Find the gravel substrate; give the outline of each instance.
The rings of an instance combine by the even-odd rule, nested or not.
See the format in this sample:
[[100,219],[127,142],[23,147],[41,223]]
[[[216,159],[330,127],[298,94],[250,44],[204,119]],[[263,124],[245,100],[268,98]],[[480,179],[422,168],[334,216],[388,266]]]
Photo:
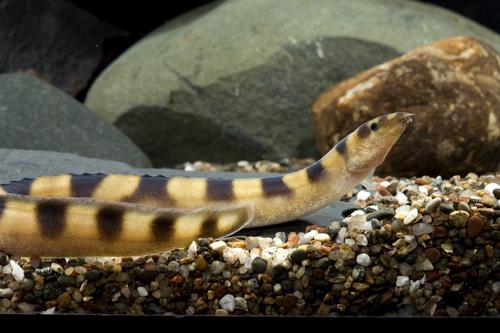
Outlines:
[[301,233],[277,233],[274,238],[241,237],[222,240],[199,239],[188,248],[138,258],[92,258],[43,260],[37,257],[19,258],[0,253],[0,312],[67,312],[86,313],[212,315],[372,315],[423,316],[500,316],[500,175],[478,176],[472,173],[463,178],[456,176],[448,180],[426,177],[410,179],[374,178],[375,191],[350,192],[344,199],[356,198],[358,209],[346,213],[344,221],[332,221],[327,227],[311,225]]

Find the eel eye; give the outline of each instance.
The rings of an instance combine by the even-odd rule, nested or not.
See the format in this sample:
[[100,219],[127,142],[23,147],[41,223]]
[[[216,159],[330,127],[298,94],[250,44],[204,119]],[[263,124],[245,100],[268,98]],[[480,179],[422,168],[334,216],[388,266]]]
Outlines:
[[375,131],[379,128],[377,123],[373,123],[370,125],[370,129],[373,131]]

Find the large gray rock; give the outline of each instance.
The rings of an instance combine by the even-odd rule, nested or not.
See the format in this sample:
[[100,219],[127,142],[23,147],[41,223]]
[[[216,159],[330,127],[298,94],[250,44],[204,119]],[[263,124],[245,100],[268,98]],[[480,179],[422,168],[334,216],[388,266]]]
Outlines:
[[69,94],[75,96],[86,87],[94,72],[101,61],[103,50],[103,42],[109,38],[126,35],[126,33],[104,22],[68,1],[26,0],[1,0],[0,5],[0,72],[9,72],[26,71],[33,72]]
[[156,166],[164,166],[197,159],[216,161],[286,157],[295,155],[312,157],[315,153],[313,123],[308,109],[313,100],[325,89],[333,84],[421,45],[446,37],[460,34],[476,37],[500,49],[500,38],[492,32],[460,16],[440,8],[412,1],[394,0],[278,0],[272,1],[256,0],[252,1],[224,1],[199,9],[170,22],[144,38],[120,57],[100,75],[87,94],[86,105],[113,122],[146,152]]
[[149,160],[140,149],[136,146],[122,133],[99,116],[56,88],[32,76],[20,74],[2,74],[0,78],[0,147],[5,148],[49,150],[54,151],[75,153],[84,156],[123,161],[138,166],[150,166]]
[[[120,162],[81,157],[76,155],[46,151],[0,149],[0,185],[13,181],[45,175],[55,175],[67,173],[77,174],[88,173],[124,173],[155,176],[157,175],[170,176],[176,175],[198,177],[239,178],[258,177],[274,175],[270,173],[245,173],[223,172],[189,172],[180,170],[168,169],[134,168],[124,163]],[[292,231],[301,232],[308,223],[327,225],[334,220],[342,219],[342,211],[354,207],[354,202],[337,202],[314,213],[304,218],[300,221],[294,221],[284,224],[263,228],[244,229],[239,234],[246,235],[274,236],[277,231]]]

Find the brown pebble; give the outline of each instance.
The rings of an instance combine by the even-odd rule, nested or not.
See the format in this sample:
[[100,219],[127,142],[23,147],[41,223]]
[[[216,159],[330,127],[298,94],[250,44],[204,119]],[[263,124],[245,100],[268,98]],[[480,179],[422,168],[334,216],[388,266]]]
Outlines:
[[385,230],[389,233],[392,233],[392,228],[391,224],[386,224],[383,226]]
[[386,187],[386,189],[391,195],[395,196],[397,193],[397,183],[392,183]]
[[170,283],[174,285],[178,285],[182,283],[184,279],[183,278],[181,275],[177,274],[169,280]]
[[380,194],[380,195],[385,196],[392,196],[392,194],[384,187],[380,185],[378,185],[377,184],[376,189]]
[[427,258],[432,262],[430,263],[435,263],[440,259],[441,255],[440,251],[438,249],[433,247],[434,248],[429,248],[425,250],[425,254]]
[[291,294],[287,294],[283,299],[283,303],[282,304],[285,309],[289,309],[295,307],[297,302],[297,298]]
[[298,235],[294,232],[290,232],[289,236],[288,237],[288,241],[287,241],[292,247],[296,247],[298,243],[299,239]]
[[232,241],[227,243],[229,247],[236,248],[246,248],[246,242],[244,241]]
[[415,184],[420,185],[428,185],[429,183],[428,179],[423,178],[419,177],[421,178],[417,178],[414,180]]
[[482,218],[478,215],[474,215],[469,218],[467,225],[466,233],[469,238],[474,238],[480,235],[482,231],[484,226],[484,222]]
[[426,279],[428,282],[432,282],[436,280],[440,277],[439,273],[435,271],[427,271],[426,274]]
[[393,290],[389,290],[382,294],[382,296],[380,302],[383,304],[387,303],[392,299],[393,295]]
[[37,269],[39,268],[43,260],[40,257],[36,256],[31,256],[30,259],[30,263],[32,268]]
[[313,230],[317,230],[319,234],[320,233],[324,233],[325,232],[325,228],[319,225],[310,225],[308,226],[307,226],[305,231],[306,233],[311,231]]
[[68,292],[64,292],[64,293],[58,296],[57,302],[60,308],[67,308],[71,302],[71,297]]
[[488,257],[492,258],[494,255],[494,250],[492,245],[489,244],[485,246],[485,249]]
[[448,231],[445,227],[441,226],[436,226],[433,231],[432,233],[433,237],[442,238],[447,237],[448,235]]
[[144,265],[144,269],[148,271],[154,271],[157,267],[156,263],[152,262],[146,262]]

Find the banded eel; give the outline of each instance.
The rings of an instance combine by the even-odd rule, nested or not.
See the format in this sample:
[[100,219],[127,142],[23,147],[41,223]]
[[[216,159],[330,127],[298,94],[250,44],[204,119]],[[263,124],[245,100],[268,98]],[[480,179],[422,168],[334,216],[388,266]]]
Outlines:
[[375,168],[381,164],[412,118],[411,114],[399,112],[378,117],[363,124],[356,130],[340,141],[321,159],[304,169],[279,176],[261,178],[239,179],[196,178],[175,176],[167,177],[140,176],[125,174],[96,174],[44,176],[12,182],[0,187],[0,250],[19,255],[62,256],[117,256],[146,254],[188,245],[191,241],[201,237],[224,237],[244,227],[257,227],[275,224],[300,218],[337,200],[364,179],[372,175]]

